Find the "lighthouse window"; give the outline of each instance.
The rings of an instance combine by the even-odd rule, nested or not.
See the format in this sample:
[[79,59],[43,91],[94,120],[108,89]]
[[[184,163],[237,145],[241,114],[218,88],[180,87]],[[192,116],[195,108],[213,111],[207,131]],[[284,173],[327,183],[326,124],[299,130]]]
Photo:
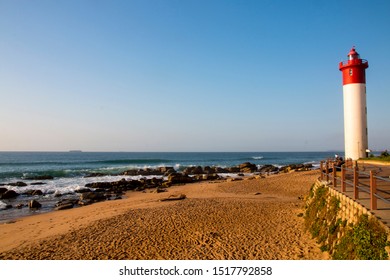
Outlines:
[[352,76],[352,69],[349,69],[349,75]]

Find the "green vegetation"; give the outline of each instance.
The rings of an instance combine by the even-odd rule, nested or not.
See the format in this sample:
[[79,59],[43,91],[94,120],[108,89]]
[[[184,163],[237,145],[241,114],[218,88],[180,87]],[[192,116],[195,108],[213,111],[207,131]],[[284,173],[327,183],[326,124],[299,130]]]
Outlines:
[[390,162],[390,155],[388,151],[386,150],[379,155],[381,156],[374,156],[372,153],[367,160],[383,161],[386,162]]
[[326,186],[321,186],[316,189],[316,192],[312,186],[308,199],[309,199],[304,218],[305,220],[305,227],[318,242],[322,251],[328,251],[333,259],[375,259],[377,260],[388,259],[388,255],[385,249],[386,246],[390,246],[390,242],[387,241],[387,234],[376,219],[370,218],[366,215],[361,215],[356,224],[347,224],[347,221],[337,218],[340,210],[340,201],[336,198],[329,195],[329,190]]
[[388,260],[388,254],[385,249],[386,246],[390,246],[390,242],[387,241],[387,235],[385,231],[376,220],[370,218],[366,215],[361,215],[357,224],[350,227],[340,241],[336,246],[332,258],[339,260],[351,259],[368,260]]

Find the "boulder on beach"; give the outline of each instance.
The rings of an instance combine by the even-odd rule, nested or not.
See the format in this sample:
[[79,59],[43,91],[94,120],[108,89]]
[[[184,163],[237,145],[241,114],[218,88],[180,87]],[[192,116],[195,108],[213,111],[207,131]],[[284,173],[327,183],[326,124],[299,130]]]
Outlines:
[[257,171],[257,167],[256,165],[249,162],[246,162],[239,165],[240,172],[245,173],[252,173]]
[[38,201],[34,200],[30,200],[28,206],[29,204],[29,208],[32,209],[38,209],[42,207],[42,206]]
[[25,195],[29,195],[33,196],[38,195],[38,196],[43,195],[43,192],[40,190],[29,190],[27,191],[22,193]]
[[201,166],[197,166],[195,167],[188,167],[183,170],[183,173],[187,175],[196,175],[203,174],[205,173]]
[[7,190],[7,191],[1,194],[0,197],[2,199],[9,199],[17,197],[19,194],[16,192],[12,190]]
[[70,200],[62,200],[64,201],[59,201],[55,206],[54,210],[58,211],[59,210],[64,210],[73,208],[74,204],[74,202]]
[[173,173],[168,176],[168,182],[172,184],[182,184],[189,183],[193,182],[193,178],[189,177],[187,174],[179,173]]
[[265,164],[267,165],[264,165],[258,170],[262,173],[277,172],[279,171],[279,168],[273,165]]
[[79,200],[82,201],[95,202],[102,201],[106,200],[106,196],[105,195],[103,192],[89,192],[85,193],[82,193]]
[[7,184],[11,186],[15,186],[22,187],[27,186],[27,184],[23,182],[19,181],[18,182],[14,182]]

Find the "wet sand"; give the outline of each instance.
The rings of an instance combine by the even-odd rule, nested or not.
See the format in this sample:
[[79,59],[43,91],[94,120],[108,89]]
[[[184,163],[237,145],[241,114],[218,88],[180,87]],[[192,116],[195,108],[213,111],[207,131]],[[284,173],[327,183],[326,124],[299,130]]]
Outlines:
[[[152,193],[128,192],[126,199],[98,203],[84,207],[27,217],[8,224],[0,224],[0,259],[54,259],[58,260],[67,259],[85,260],[102,259],[156,260],[160,259],[173,260],[230,260],[263,259],[269,260],[328,259],[327,254],[320,251],[318,245],[303,228],[303,218],[297,216],[303,212],[304,202],[302,198],[307,195],[311,186],[318,177],[320,171],[305,171],[270,176],[266,178],[248,179],[230,182],[219,181],[197,183],[171,187],[165,193]],[[186,199],[173,201],[159,201],[172,195],[177,196],[185,193]]]

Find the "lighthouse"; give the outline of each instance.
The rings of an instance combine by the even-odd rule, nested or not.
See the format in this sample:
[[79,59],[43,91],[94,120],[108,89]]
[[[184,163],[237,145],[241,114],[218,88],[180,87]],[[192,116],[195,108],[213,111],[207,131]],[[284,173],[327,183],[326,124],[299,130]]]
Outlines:
[[368,145],[367,115],[366,98],[366,86],[365,69],[368,68],[368,61],[360,58],[360,56],[355,49],[353,46],[348,55],[348,60],[339,63],[339,70],[342,71],[343,92],[344,114],[344,127],[345,149],[345,158],[355,160],[367,157]]

